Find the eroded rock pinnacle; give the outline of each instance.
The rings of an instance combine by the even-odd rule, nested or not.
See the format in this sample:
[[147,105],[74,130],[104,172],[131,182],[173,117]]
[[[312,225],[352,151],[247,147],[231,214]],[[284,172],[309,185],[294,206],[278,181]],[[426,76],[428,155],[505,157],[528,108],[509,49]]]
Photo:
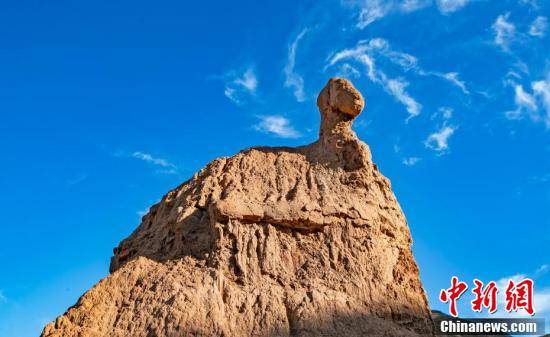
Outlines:
[[136,230],[116,247],[111,262],[111,274],[82,296],[76,305],[44,328],[43,337],[204,336],[232,337],[257,336],[413,336],[432,332],[432,324],[427,301],[411,251],[411,238],[405,218],[387,180],[372,163],[368,146],[357,138],[350,125],[364,107],[362,95],[345,79],[333,78],[322,90],[317,101],[321,116],[320,139],[312,144],[295,148],[258,147],[243,151],[231,157],[216,159],[186,182],[166,194],[159,203],[151,207]]

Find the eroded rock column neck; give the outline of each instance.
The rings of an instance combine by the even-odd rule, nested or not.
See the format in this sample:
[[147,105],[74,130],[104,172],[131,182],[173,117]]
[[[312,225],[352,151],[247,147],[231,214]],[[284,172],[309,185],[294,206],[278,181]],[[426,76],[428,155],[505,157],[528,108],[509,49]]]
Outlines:
[[323,142],[328,138],[339,137],[354,136],[351,126],[354,120],[361,112],[364,106],[364,99],[357,89],[354,88],[350,81],[340,78],[331,78],[318,96],[317,103],[321,116],[321,123],[319,133],[320,141]]

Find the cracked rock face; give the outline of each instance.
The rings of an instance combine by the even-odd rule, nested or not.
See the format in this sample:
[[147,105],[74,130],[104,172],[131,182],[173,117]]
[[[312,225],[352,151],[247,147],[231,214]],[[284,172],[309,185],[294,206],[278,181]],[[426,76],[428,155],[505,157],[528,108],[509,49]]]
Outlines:
[[186,182],[170,192],[144,216],[138,228],[115,249],[111,262],[111,273],[80,298],[76,305],[44,328],[42,336],[362,336],[413,336],[432,333],[432,323],[426,298],[411,251],[411,238],[407,223],[388,181],[372,162],[369,147],[359,140],[351,128],[353,120],[362,110],[364,101],[360,93],[346,79],[330,79],[317,101],[321,116],[320,138],[316,143],[296,148],[254,148],[243,151],[232,157],[216,159]]

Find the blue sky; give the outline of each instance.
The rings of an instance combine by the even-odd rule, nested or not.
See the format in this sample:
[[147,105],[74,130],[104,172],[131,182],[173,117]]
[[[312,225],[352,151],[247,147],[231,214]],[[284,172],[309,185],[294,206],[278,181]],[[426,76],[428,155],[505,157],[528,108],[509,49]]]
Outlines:
[[[414,251],[432,307],[447,311],[447,306],[437,300],[439,289],[448,287],[453,274],[470,283],[474,277],[488,282],[524,274],[535,279],[537,317],[550,315],[549,243],[550,239],[550,41],[548,28],[549,2],[541,0],[475,1],[471,0],[343,1],[307,1],[158,2],[122,1],[3,2],[0,11],[0,167],[0,206],[2,212],[0,246],[0,337],[37,336],[43,325],[65,311],[86,290],[107,274],[112,249],[138,225],[140,216],[163,195],[216,157],[231,155],[244,148],[259,145],[301,145],[316,140],[319,118],[314,98],[330,76],[348,76],[366,97],[366,108],[354,125],[356,132],[372,149],[374,160],[389,179],[408,219],[414,239]],[[472,316],[466,296],[459,311],[464,316]]]

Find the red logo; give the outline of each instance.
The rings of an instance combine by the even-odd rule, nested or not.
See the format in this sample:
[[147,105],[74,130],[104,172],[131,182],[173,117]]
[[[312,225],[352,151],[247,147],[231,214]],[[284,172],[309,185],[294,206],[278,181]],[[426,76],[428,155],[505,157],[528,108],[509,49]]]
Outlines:
[[463,282],[458,282],[458,277],[452,277],[451,287],[447,289],[442,289],[440,293],[440,300],[445,303],[449,302],[449,311],[452,316],[457,317],[458,315],[456,304],[457,301],[468,288],[467,284]]
[[485,288],[482,287],[484,286],[483,282],[477,279],[474,279],[475,288],[472,291],[475,297],[471,302],[472,311],[481,312],[483,307],[489,308],[489,313],[493,313],[497,311],[497,298],[498,290],[495,282],[493,281],[489,282]]
[[534,282],[528,278],[516,284],[510,279],[505,293],[506,295],[506,305],[505,309],[509,312],[514,311],[518,311],[518,309],[523,309],[530,315],[534,315],[535,311],[533,305],[533,290]]
[[[534,295],[534,281],[528,278],[526,278],[517,283],[510,279],[508,285],[505,291],[505,310],[508,312],[516,312],[521,309],[525,310],[530,316],[535,314],[533,299]],[[483,308],[486,308],[490,314],[497,312],[498,308],[498,296],[499,290],[495,281],[489,281],[486,285],[478,279],[474,279],[474,288],[472,289],[473,299],[471,302],[471,307],[474,312],[482,312]],[[467,284],[458,280],[458,277],[453,276],[451,280],[451,287],[447,289],[442,289],[439,298],[443,303],[449,303],[449,312],[451,316],[458,317],[457,302],[468,288]]]

